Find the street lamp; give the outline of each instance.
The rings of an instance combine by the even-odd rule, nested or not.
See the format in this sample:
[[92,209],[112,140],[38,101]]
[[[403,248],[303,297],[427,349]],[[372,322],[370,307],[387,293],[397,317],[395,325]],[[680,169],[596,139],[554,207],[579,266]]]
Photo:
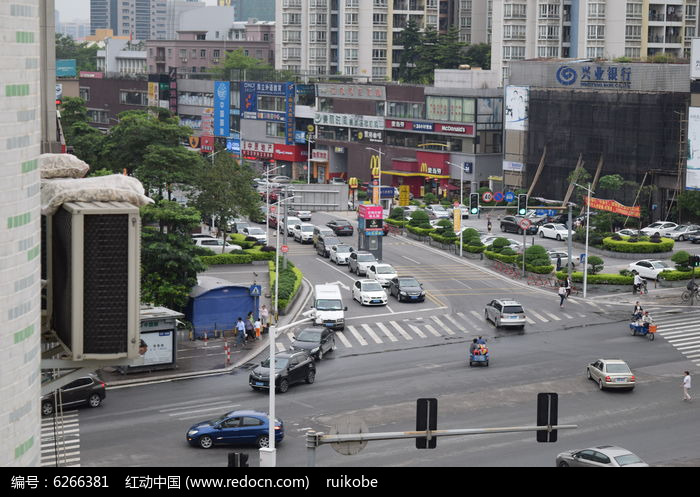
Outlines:
[[[445,161],[449,166],[456,167],[460,167],[460,203],[459,207],[460,211],[460,219],[461,217],[461,209],[464,196],[463,195],[463,185],[464,181],[463,178],[464,170],[464,166],[453,163],[449,161]],[[460,229],[459,237],[460,257],[464,256],[463,255],[462,233]],[[461,222],[460,227],[461,229]]]
[[380,207],[382,205],[381,200],[381,181],[382,167],[382,163],[383,155],[386,155],[386,153],[378,149],[377,149],[370,147],[364,147],[368,150],[376,153],[379,154],[380,160],[379,159],[379,164],[378,183],[377,187],[379,194],[378,193],[379,202]]
[[[271,169],[266,169],[265,173],[266,187],[266,235],[269,240],[269,214],[270,204],[269,197],[270,191],[269,193],[270,186],[269,173],[274,171],[283,167],[283,165],[281,165]],[[279,219],[278,222],[279,224]],[[285,228],[286,230],[286,225]]]
[[[278,302],[280,273],[279,254],[279,221],[276,227],[276,238],[275,269],[276,273],[275,282],[274,314],[275,320],[275,325],[270,327],[269,334],[269,416],[268,424],[269,426],[268,439],[269,439],[268,448],[260,448],[261,458],[261,466],[270,467],[276,467],[275,428],[275,388],[276,384],[275,361],[275,354],[276,350],[275,341],[278,322]],[[278,201],[278,205],[299,197],[292,196]]]
[[585,261],[583,269],[583,297],[586,298],[587,292],[587,278],[588,254],[589,232],[590,210],[590,203],[592,192],[590,183],[587,187],[574,183],[575,186],[583,189],[588,192],[587,198],[588,198],[587,204],[586,215],[586,228],[585,251]]
[[307,184],[310,184],[310,179],[311,173],[310,175],[311,168],[310,164],[311,160],[311,153],[310,149],[311,147],[311,143],[316,143],[315,141],[310,138],[310,133],[307,132],[306,136],[307,144]]

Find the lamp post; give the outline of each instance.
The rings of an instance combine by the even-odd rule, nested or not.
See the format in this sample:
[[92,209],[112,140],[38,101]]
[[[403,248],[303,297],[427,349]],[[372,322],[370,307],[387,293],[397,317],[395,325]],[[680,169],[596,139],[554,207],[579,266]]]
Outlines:
[[590,207],[590,203],[592,192],[590,183],[587,187],[574,183],[575,186],[583,189],[588,192],[587,199],[588,199],[586,213],[586,228],[585,251],[585,261],[583,269],[583,297],[586,298],[587,292],[588,253],[589,235]]
[[[277,166],[277,167],[270,169],[265,170],[266,190],[266,235],[269,241],[269,208],[270,210],[269,191],[270,186],[269,177],[269,173],[281,168],[282,166]],[[278,222],[279,224],[279,219]]]
[[315,141],[310,138],[310,133],[307,132],[306,136],[307,144],[307,184],[310,184],[310,178],[311,174],[310,173],[311,169],[310,165],[311,159],[311,153],[310,149],[311,147],[311,143],[316,143]]
[[[463,199],[463,186],[464,182],[463,178],[464,170],[464,166],[453,163],[449,161],[445,161],[449,166],[456,167],[460,167],[460,204],[459,202],[460,217],[461,219],[461,211]],[[459,239],[460,257],[464,256],[463,255],[462,233],[460,228]],[[461,222],[460,227],[461,229]]]

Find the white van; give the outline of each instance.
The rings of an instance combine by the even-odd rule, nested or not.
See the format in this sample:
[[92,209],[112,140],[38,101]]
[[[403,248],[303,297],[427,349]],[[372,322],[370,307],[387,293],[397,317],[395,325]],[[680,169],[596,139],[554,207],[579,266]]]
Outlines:
[[335,284],[322,284],[315,286],[314,303],[313,307],[315,324],[336,330],[343,330],[345,321],[344,313],[348,308],[343,306],[341,294],[339,286]]

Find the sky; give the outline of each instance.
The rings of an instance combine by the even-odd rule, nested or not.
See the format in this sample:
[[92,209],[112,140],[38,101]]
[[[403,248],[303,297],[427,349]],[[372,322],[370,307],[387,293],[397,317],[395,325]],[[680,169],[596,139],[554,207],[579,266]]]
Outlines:
[[[60,22],[69,22],[75,20],[89,20],[90,14],[90,0],[55,0],[55,9],[59,11],[60,15]],[[216,0],[204,0],[207,5],[216,5]]]

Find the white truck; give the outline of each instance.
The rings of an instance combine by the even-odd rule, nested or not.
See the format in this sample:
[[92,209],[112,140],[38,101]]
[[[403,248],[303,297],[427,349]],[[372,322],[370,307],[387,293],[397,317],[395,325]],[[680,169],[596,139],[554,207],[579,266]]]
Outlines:
[[345,326],[345,318],[344,313],[348,308],[343,306],[342,298],[339,285],[335,284],[320,284],[315,286],[313,311],[314,321],[315,324],[336,330],[343,330]]

